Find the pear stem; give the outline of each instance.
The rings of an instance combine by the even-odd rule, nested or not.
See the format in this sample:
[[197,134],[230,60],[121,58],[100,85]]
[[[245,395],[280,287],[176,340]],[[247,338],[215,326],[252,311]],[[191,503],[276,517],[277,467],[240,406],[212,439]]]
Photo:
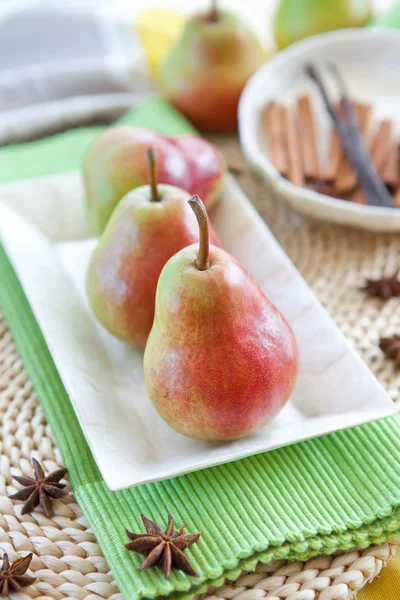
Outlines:
[[202,271],[208,269],[210,265],[209,256],[209,226],[207,212],[205,207],[198,195],[193,195],[188,202],[196,216],[198,222],[200,235],[198,255],[195,264],[198,269]]
[[157,185],[156,170],[156,151],[154,147],[149,147],[146,151],[146,158],[148,171],[149,175],[149,179],[151,190],[151,201],[157,202],[161,200],[161,197],[159,193]]
[[219,19],[219,13],[217,5],[217,0],[211,0],[211,9],[209,15],[209,20],[212,22],[217,22]]

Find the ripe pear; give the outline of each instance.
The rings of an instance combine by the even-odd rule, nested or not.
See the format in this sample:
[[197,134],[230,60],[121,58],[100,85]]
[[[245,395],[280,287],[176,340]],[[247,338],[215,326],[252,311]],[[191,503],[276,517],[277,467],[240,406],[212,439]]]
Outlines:
[[209,245],[207,213],[200,199],[194,195],[189,202],[198,219],[200,230],[200,242],[181,250],[168,261],[161,273],[157,288],[154,323],[146,347],[144,357],[144,370],[146,386],[149,397],[162,418],[176,431],[191,438],[207,440],[231,440],[244,436],[259,426],[271,420],[282,408],[290,396],[297,375],[298,363],[298,352],[293,332],[283,316],[267,298],[254,280],[234,258],[222,249]]
[[237,111],[240,94],[249,78],[261,65],[265,60],[265,54],[255,35],[239,16],[229,12],[218,10],[214,2],[211,11],[193,17],[188,22],[176,44],[167,55],[161,65],[158,79],[163,95],[199,129],[203,131],[222,132],[231,132],[237,129]]
[[277,46],[280,50],[301,39],[330,30],[365,26],[372,18],[371,4],[369,0],[281,0],[274,16],[274,35]]
[[[117,206],[90,259],[86,279],[86,289],[89,303],[96,318],[114,336],[139,349],[144,349],[153,322],[156,287],[161,270],[170,257],[182,248],[199,240],[199,233],[196,218],[188,205],[189,194],[185,191],[169,185],[158,185],[156,180],[155,150],[150,148],[147,152],[151,184],[137,188],[126,195]],[[212,231],[213,244],[220,244],[217,235]]]
[[203,193],[208,209],[217,200],[222,186],[224,171],[224,164],[221,154],[212,144],[197,136],[185,135],[166,137],[155,131],[141,127],[127,126],[117,126],[108,128],[91,144],[84,157],[82,168],[86,205],[89,223],[94,233],[100,236],[114,209],[123,196],[136,187],[149,183],[146,161],[146,150],[150,146],[157,150],[157,176],[159,182],[176,186],[191,193]]

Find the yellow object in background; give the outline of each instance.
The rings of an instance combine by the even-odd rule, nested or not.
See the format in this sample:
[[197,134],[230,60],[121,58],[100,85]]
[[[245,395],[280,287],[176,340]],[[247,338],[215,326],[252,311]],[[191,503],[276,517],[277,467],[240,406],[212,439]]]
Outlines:
[[398,550],[394,558],[390,560],[388,564],[377,577],[357,594],[356,599],[359,600],[400,600],[400,550]]
[[153,80],[155,80],[160,65],[170,48],[177,40],[186,22],[187,18],[183,14],[171,11],[157,10],[152,10],[148,9],[140,13],[135,23],[138,34],[143,47],[150,74]]

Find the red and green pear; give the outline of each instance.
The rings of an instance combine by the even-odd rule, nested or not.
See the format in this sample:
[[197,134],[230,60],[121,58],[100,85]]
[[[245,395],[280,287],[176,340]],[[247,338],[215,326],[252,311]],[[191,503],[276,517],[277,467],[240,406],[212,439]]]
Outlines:
[[[153,323],[156,288],[159,276],[167,260],[181,249],[199,240],[199,232],[196,218],[188,204],[189,195],[186,191],[170,185],[156,183],[154,149],[148,151],[148,157],[151,185],[139,187],[127,194],[119,203],[107,225],[90,259],[86,277],[86,290],[90,306],[97,320],[113,335],[130,345],[143,350]],[[220,243],[213,229],[211,233],[214,245]]]
[[239,98],[244,87],[249,78],[261,65],[265,60],[265,54],[255,35],[238,15],[218,9],[214,4],[210,11],[195,16],[189,20],[176,44],[167,55],[160,67],[158,78],[164,96],[201,131],[222,132],[231,132],[237,130],[237,113]]
[[150,146],[157,150],[157,181],[178,187],[190,193],[202,193],[209,209],[217,199],[221,190],[224,173],[224,164],[221,154],[212,144],[201,138],[193,135],[184,135],[168,137],[149,129],[132,126],[115,126],[107,129],[91,144],[84,157],[82,169],[86,205],[89,223],[93,232],[100,236],[113,211],[122,197],[134,188],[150,183],[146,163],[146,150]]
[[233,257],[221,249],[209,244],[207,213],[199,198],[194,196],[189,202],[198,219],[200,230],[200,242],[181,250],[168,261],[161,273],[157,288],[154,323],[146,347],[144,357],[144,370],[147,393],[162,418],[176,431],[191,438],[207,440],[230,440],[242,437],[274,418],[288,400],[294,385],[298,368],[298,352],[294,334],[283,316],[267,298],[254,280]]

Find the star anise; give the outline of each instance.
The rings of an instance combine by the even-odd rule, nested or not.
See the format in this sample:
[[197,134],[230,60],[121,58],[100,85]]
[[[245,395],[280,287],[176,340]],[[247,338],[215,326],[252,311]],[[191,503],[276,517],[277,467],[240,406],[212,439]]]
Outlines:
[[139,568],[140,572],[152,567],[158,566],[163,570],[165,578],[169,579],[171,567],[182,571],[188,575],[195,577],[199,576],[184,555],[183,551],[198,540],[201,534],[200,532],[192,534],[183,534],[186,524],[183,525],[174,532],[175,523],[170,514],[168,517],[168,524],[165,532],[154,522],[141,515],[142,520],[147,533],[141,534],[132,533],[126,530],[127,535],[132,541],[125,544],[125,546],[128,550],[136,552],[147,557]]
[[395,362],[396,366],[400,367],[400,335],[395,335],[385,338],[381,338],[379,346],[380,346],[381,350],[385,353],[387,357],[391,359]]
[[10,566],[7,553],[4,553],[2,566],[0,572],[0,595],[7,596],[11,592],[18,592],[21,588],[30,586],[35,582],[36,578],[25,575],[25,574],[34,555],[31,553],[24,557],[18,559]]
[[21,511],[21,515],[31,512],[39,503],[46,517],[50,518],[53,514],[52,505],[52,498],[57,499],[65,496],[69,493],[64,490],[66,484],[58,483],[65,475],[67,471],[65,468],[50,473],[46,478],[42,467],[36,459],[32,459],[32,465],[34,473],[34,479],[28,477],[14,476],[13,478],[24,487],[9,498],[13,499],[26,501]]
[[370,279],[366,279],[365,287],[361,288],[367,292],[370,295],[374,297],[378,297],[386,300],[392,297],[400,296],[400,282],[398,278],[398,271],[397,271],[391,275],[387,277],[383,276],[382,278],[376,280]]

